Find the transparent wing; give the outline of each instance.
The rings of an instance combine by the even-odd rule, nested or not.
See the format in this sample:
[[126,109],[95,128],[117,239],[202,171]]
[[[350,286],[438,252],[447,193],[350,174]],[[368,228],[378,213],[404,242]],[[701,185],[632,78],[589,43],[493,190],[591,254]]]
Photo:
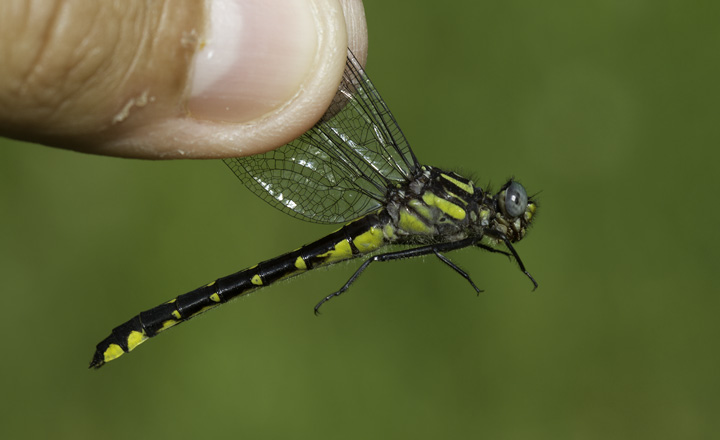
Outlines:
[[326,114],[314,127],[297,139],[278,149],[264,154],[223,160],[250,190],[275,207],[295,217],[318,223],[338,223],[350,221],[378,208],[383,204],[388,188],[411,178],[418,168],[416,158],[389,110],[350,50],[339,90]]

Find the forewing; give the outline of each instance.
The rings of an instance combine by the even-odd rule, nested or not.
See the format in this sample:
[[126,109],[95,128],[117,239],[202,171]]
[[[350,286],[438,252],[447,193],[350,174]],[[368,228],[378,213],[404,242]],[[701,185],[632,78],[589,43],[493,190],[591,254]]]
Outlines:
[[404,136],[387,107],[352,53],[348,50],[348,60],[338,92],[326,114],[313,128],[287,145],[264,154],[238,158],[225,159],[225,163],[248,188],[264,200],[286,213],[305,220],[322,223],[338,223],[350,221],[378,208],[383,204],[388,187],[406,181],[412,177],[418,168],[416,160]]

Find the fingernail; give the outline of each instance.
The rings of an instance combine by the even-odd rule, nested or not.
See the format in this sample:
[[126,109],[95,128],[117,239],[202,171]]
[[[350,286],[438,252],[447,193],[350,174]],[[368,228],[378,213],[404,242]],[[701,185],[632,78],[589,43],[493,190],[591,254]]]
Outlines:
[[210,24],[204,40],[196,55],[191,91],[187,106],[193,118],[200,119],[233,122],[247,122],[266,114],[290,100],[298,91],[310,71],[317,46],[317,36],[315,24],[308,0],[213,0],[210,4]]

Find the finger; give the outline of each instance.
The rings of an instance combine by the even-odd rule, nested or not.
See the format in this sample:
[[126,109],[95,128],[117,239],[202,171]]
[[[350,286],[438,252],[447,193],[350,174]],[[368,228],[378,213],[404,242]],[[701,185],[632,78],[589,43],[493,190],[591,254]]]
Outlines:
[[0,59],[10,61],[0,65],[0,133],[20,139],[99,154],[146,158],[225,157],[252,154],[282,145],[303,133],[321,116],[334,95],[344,64],[348,28],[354,31],[351,41],[361,41],[355,51],[365,53],[364,17],[360,0],[349,0],[343,5],[336,0],[191,1],[153,2],[126,0],[119,9],[111,2],[59,1],[41,11],[25,5],[24,1],[7,1],[0,3]]

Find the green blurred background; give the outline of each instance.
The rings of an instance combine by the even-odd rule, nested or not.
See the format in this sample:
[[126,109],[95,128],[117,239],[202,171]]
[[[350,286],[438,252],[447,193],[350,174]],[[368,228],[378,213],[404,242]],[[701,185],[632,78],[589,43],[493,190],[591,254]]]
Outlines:
[[99,371],[86,370],[95,346],[115,326],[140,311],[210,281],[318,238],[335,228],[303,223],[267,206],[243,188],[220,161],[153,162],[97,157],[3,140],[0,149],[0,272],[3,290],[0,432],[3,438],[284,438],[359,439],[378,438],[609,439],[696,439],[720,436],[718,233],[717,177],[720,32],[717,19],[720,8],[699,2],[655,1],[454,2],[369,0],[365,2],[371,45],[368,71],[423,162],[474,174],[479,182],[500,185],[513,174],[533,193],[541,190],[538,222],[518,250],[541,287],[532,293],[530,282],[507,259],[470,249],[449,255],[487,291],[477,297],[465,281],[433,258],[374,266],[345,296],[327,305],[320,319],[312,315],[313,304],[345,282],[357,264],[345,264],[272,287],[171,331]]

